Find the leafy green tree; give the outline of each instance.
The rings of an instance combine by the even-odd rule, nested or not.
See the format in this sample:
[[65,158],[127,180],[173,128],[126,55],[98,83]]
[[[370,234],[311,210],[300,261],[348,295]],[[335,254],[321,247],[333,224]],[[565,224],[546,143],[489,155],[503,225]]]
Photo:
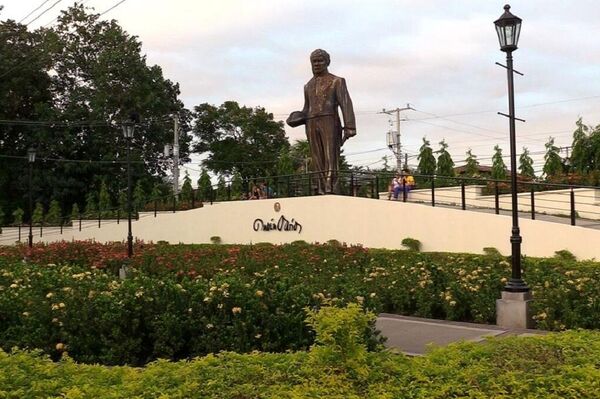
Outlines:
[[97,213],[97,207],[96,196],[94,192],[90,191],[86,196],[86,200],[85,213],[89,216],[91,216]]
[[127,211],[127,191],[125,190],[121,190],[118,197],[119,209],[124,213],[128,212]]
[[42,204],[43,203],[37,202],[36,203],[32,216],[32,223],[36,225],[40,225],[43,224],[44,220],[44,208]]
[[235,171],[232,176],[231,183],[231,193],[232,199],[238,199],[242,198],[244,188],[243,180],[240,174],[236,171]]
[[474,177],[479,175],[479,163],[476,155],[472,154],[472,151],[469,147],[469,149],[466,153],[467,157],[465,161],[465,175],[470,177]]
[[226,200],[227,198],[227,189],[225,177],[222,175],[218,177],[217,186],[217,190],[216,195],[218,200]]
[[383,164],[382,171],[384,172],[388,172],[392,171],[392,170],[389,165],[389,156],[386,155],[381,158],[382,162],[383,160]]
[[154,202],[155,201],[159,199],[163,196],[163,194],[158,183],[155,183],[151,192],[151,198]]
[[454,163],[448,151],[447,152],[448,144],[443,140],[439,143],[440,149],[436,153],[438,154],[437,163],[437,174],[441,176],[447,176],[451,177],[454,176]]
[[[303,173],[313,170],[312,160],[309,143],[307,139],[301,139],[303,140],[298,140],[291,146],[290,151],[290,156],[294,164],[294,173],[300,172]],[[340,169],[344,169],[341,164]]]
[[73,222],[81,217],[79,207],[77,203],[73,203],[71,211],[71,217],[70,215],[71,222]]
[[[52,54],[53,50],[50,46],[51,39],[45,30],[28,31],[27,26],[10,20],[0,21],[0,120],[43,120],[54,119],[52,86],[52,79],[48,73],[52,62]],[[27,186],[28,163],[8,158],[0,158],[0,192],[2,196],[0,203],[6,210],[27,207],[27,197],[22,195]],[[28,147],[35,145],[44,137],[49,134],[49,127],[42,126],[3,125],[0,129],[0,154],[26,155]],[[38,178],[40,171],[36,170],[33,185],[36,189],[36,198],[38,195],[37,188],[45,186],[43,179]]]
[[22,225],[23,223],[24,212],[23,209],[19,208],[18,208],[12,213],[13,219],[13,224],[16,225]]
[[[77,4],[63,12],[52,27],[29,32],[26,26],[10,21],[0,23],[0,119],[20,119],[40,121],[58,121],[63,124],[7,127],[0,128],[0,153],[26,154],[28,146],[36,145],[44,151],[38,155],[56,158],[98,160],[124,159],[125,141],[115,128],[135,111],[142,123],[137,125],[132,148],[132,159],[145,161],[132,163],[133,180],[150,181],[164,176],[167,166],[158,161],[165,142],[172,134],[172,116],[178,116],[180,129],[180,152],[183,159],[188,157],[192,114],[179,99],[179,86],[164,78],[160,66],[148,65],[140,41],[123,30],[115,20],[106,20]],[[57,199],[63,208],[69,208],[73,202],[82,203],[91,187],[97,187],[105,179],[109,193],[118,193],[119,183],[114,174],[125,174],[125,169],[107,168],[105,164],[93,163],[74,164],[62,162],[53,164],[51,168],[36,168],[34,184],[37,198],[47,204],[51,198]],[[11,209],[26,205],[26,200],[21,194],[27,178],[27,164],[0,158],[0,192],[9,194],[6,200]]]
[[193,193],[193,190],[191,182],[191,177],[190,179],[189,174],[186,170],[181,190],[180,195],[182,201],[191,202]]
[[[576,122],[577,129],[573,133],[572,151],[571,155],[570,164],[574,171],[582,174],[586,174],[593,170],[598,168],[598,163],[594,162],[598,157],[593,153],[600,153],[600,140],[596,140],[595,137],[598,134],[594,131],[589,135],[590,131],[589,127],[583,124],[581,117]],[[596,149],[592,148],[595,143]]]
[[276,171],[276,175],[280,176],[293,174],[295,171],[294,162],[291,157],[290,149],[289,147],[285,147],[281,149],[277,162]]
[[59,202],[56,200],[52,200],[50,203],[48,211],[45,219],[47,224],[54,225],[60,225],[62,221],[62,211]]
[[548,141],[545,145],[546,151],[544,158],[545,162],[543,169],[544,174],[546,179],[558,176],[563,173],[563,168],[562,161],[559,154],[560,149],[554,145],[554,138],[550,137]]
[[201,174],[197,183],[199,193],[201,201],[209,201],[212,197],[212,184],[210,178],[206,169],[202,169]]
[[519,158],[519,173],[523,176],[527,177],[531,179],[535,179],[535,172],[533,166],[533,159],[531,158],[529,150],[525,147],[523,147],[523,151]]
[[419,150],[418,161],[418,173],[422,175],[431,175],[435,174],[436,170],[436,160],[433,154],[433,151],[428,140],[423,136],[423,143]]
[[112,207],[110,196],[107,185],[105,180],[104,179],[101,183],[98,198],[98,205],[99,209],[103,214],[107,214],[110,210]]
[[133,203],[134,211],[136,212],[143,211],[146,203],[146,194],[141,180],[138,180],[134,189],[132,197],[133,197]]
[[193,130],[198,142],[195,148],[196,152],[208,153],[208,157],[203,161],[203,166],[217,174],[231,175],[235,169],[245,178],[271,175],[275,174],[278,158],[283,148],[289,147],[289,143],[285,135],[283,121],[275,121],[272,114],[260,107],[252,108],[240,106],[234,101],[227,101],[218,107],[205,103],[194,107],[196,119]]
[[498,180],[502,180],[506,179],[507,175],[507,169],[503,159],[502,153],[502,149],[497,144],[494,148],[494,154],[492,158],[492,163],[491,178]]

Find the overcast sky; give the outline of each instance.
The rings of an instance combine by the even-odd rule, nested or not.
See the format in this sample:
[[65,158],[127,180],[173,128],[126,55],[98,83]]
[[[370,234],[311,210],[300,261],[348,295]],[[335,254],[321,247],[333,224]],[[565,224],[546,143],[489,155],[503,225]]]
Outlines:
[[[371,1],[281,0],[261,1],[239,0],[200,1],[182,0],[126,0],[102,18],[115,18],[130,33],[139,37],[150,64],[160,64],[166,78],[180,83],[184,103],[189,108],[203,102],[218,104],[231,99],[248,106],[263,106],[280,120],[303,105],[302,87],[311,77],[309,53],[316,48],[326,49],[331,55],[330,72],[346,78],[357,116],[357,135],[343,147],[353,165],[380,166],[383,155],[393,156],[386,146],[385,135],[390,128],[389,117],[377,112],[410,104],[417,110],[402,112],[401,133],[405,151],[415,156],[425,135],[437,150],[439,140],[445,139],[456,163],[461,164],[469,147],[486,164],[490,164],[494,145],[499,144],[508,156],[508,120],[496,111],[507,112],[506,72],[494,62],[505,63],[505,54],[500,51],[493,23],[503,12],[504,1],[489,0]],[[555,137],[558,146],[570,145],[576,119],[581,116],[586,124],[600,124],[600,8],[597,1],[516,0],[511,3],[511,11],[523,19],[519,49],[514,53],[515,67],[526,76],[515,76],[517,116],[528,122],[516,124],[518,153],[524,145],[533,153],[542,151],[549,136]],[[0,0],[5,7],[0,17],[20,20],[44,0]],[[64,0],[29,26],[34,27],[50,23],[72,1]],[[102,13],[120,0],[87,0],[86,5]],[[290,140],[304,138],[304,129],[285,127]],[[25,22],[58,1],[50,0]],[[541,160],[534,166],[538,171],[542,166]]]

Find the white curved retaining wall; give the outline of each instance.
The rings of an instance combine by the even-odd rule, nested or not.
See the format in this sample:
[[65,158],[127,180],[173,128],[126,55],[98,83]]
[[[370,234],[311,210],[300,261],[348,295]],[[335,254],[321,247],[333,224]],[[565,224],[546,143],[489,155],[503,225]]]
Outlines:
[[[217,203],[193,210],[160,214],[156,218],[151,214],[142,214],[139,221],[133,221],[133,234],[136,239],[155,242],[161,240],[173,243],[209,243],[212,236],[219,236],[223,243],[255,243],[259,242],[288,243],[297,240],[312,242],[324,242],[333,239],[350,244],[361,244],[367,247],[380,248],[402,248],[401,240],[408,237],[420,240],[424,251],[440,251],[481,253],[484,247],[495,247],[506,255],[510,254],[511,217],[506,216],[391,201],[379,201],[371,199],[339,196],[306,197]],[[600,230],[588,229],[569,225],[521,218],[520,223],[523,240],[522,253],[529,256],[553,256],[556,250],[567,249],[581,259],[600,258]],[[60,235],[58,229],[45,229],[40,239],[38,230],[34,230],[34,241],[84,240],[91,239],[102,242],[126,240],[127,224],[103,221],[101,229],[97,227],[97,221],[83,223],[82,230],[68,228]],[[280,231],[254,231],[256,219],[277,224],[282,215],[291,223],[297,222],[296,230]],[[14,244],[15,229],[6,229],[0,236],[0,244]],[[24,227],[21,240],[26,243],[28,232]],[[281,210],[277,213],[274,208],[275,203],[280,203]]]

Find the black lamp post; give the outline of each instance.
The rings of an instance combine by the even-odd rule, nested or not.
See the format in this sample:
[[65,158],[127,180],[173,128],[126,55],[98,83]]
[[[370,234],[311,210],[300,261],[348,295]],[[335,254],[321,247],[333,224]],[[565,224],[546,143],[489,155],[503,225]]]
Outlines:
[[28,190],[29,212],[29,227],[28,246],[31,248],[33,244],[32,218],[33,214],[32,185],[33,163],[35,162],[36,150],[33,148],[28,148],[28,163],[29,167],[28,180]]
[[132,197],[131,178],[130,155],[131,140],[132,140],[135,128],[134,123],[130,121],[123,123],[122,129],[124,137],[127,143],[127,179],[128,183],[127,190],[127,203],[128,225],[128,234],[127,238],[128,250],[128,257],[131,258],[133,254],[133,247],[132,224]]
[[516,157],[515,121],[514,98],[513,67],[512,51],[516,50],[520,33],[522,20],[518,17],[510,13],[510,5],[504,5],[505,12],[499,19],[494,22],[498,36],[501,51],[506,52],[507,58],[508,95],[510,136],[511,189],[512,199],[512,234],[510,239],[511,245],[511,252],[512,274],[504,290],[510,292],[528,292],[529,288],[523,280],[521,276],[521,239],[518,220],[517,181],[516,170],[517,168]]

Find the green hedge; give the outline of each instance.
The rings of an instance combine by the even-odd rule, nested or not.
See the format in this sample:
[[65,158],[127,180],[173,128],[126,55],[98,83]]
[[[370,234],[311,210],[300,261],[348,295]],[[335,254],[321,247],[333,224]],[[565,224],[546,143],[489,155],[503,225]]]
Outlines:
[[298,398],[425,398],[429,399],[464,398],[600,398],[600,370],[597,365],[600,354],[600,332],[566,332],[537,337],[492,339],[485,343],[464,343],[434,350],[424,357],[412,358],[386,352],[351,352],[348,347],[341,346],[345,361],[339,363],[339,357],[330,358],[322,352],[332,349],[326,345],[316,346],[311,351],[282,354],[254,353],[248,354],[222,353],[180,362],[156,361],[144,368],[116,367],[77,364],[68,358],[56,363],[38,353],[16,352],[10,355],[0,351],[0,398],[64,397],[69,398]]
[[[223,350],[241,352],[256,350],[274,352],[305,349],[314,342],[314,335],[304,323],[304,307],[316,308],[324,304],[342,305],[358,301],[373,311],[453,320],[494,323],[495,302],[511,270],[507,259],[497,255],[491,256],[378,250],[342,246],[334,242],[324,245],[295,244],[278,246],[264,244],[251,246],[203,245],[136,245],[130,279],[118,280],[116,269],[124,262],[125,246],[121,244],[104,245],[80,242],[37,246],[31,252],[25,247],[0,247],[0,345],[5,351],[15,347],[40,349],[56,358],[61,354],[60,345],[65,345],[73,358],[82,362],[141,365],[158,358],[183,359]],[[561,259],[540,259],[524,258],[524,277],[534,292],[533,311],[541,329],[600,328],[600,268],[595,262],[577,262]],[[30,263],[21,261],[26,255]]]

